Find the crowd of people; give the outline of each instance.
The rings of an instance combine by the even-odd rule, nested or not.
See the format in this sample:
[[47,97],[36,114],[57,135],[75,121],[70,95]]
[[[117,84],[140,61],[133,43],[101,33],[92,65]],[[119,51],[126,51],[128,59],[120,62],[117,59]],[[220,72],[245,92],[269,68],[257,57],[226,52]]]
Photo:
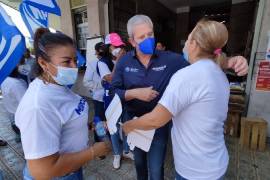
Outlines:
[[[104,42],[95,43],[95,52],[96,58],[87,62],[87,67],[83,80],[83,85],[89,90],[94,106],[94,117],[88,123],[89,109],[86,99],[75,93],[71,89],[72,85],[76,82],[78,75],[76,52],[76,46],[74,40],[62,33],[53,33],[45,28],[40,28],[35,32],[34,45],[34,59],[27,50],[22,62],[14,70],[1,86],[4,104],[6,109],[10,115],[11,125],[18,136],[18,142],[21,140],[26,161],[23,176],[25,180],[42,179],[83,180],[82,168],[84,164],[95,159],[103,160],[112,149],[113,155],[112,167],[118,170],[121,166],[121,158],[128,158],[134,161],[138,180],[164,180],[164,164],[167,147],[170,137],[172,143],[175,168],[175,176],[176,180],[193,179],[223,179],[228,165],[228,154],[224,140],[223,131],[223,126],[227,116],[229,95],[229,84],[223,69],[232,69],[240,76],[246,75],[248,69],[247,60],[243,56],[226,57],[222,50],[228,39],[228,32],[225,25],[217,21],[205,20],[199,21],[188,37],[183,50],[183,55],[169,51],[163,42],[156,42],[153,23],[149,17],[144,15],[135,15],[128,20],[127,27],[129,39],[126,43],[117,33],[111,33],[105,36]],[[137,147],[132,152],[127,142],[127,134],[136,129],[147,130],[156,129],[149,151],[147,152]],[[107,130],[105,112],[116,93],[120,97],[123,109],[122,114],[117,123],[117,133],[111,135]],[[105,132],[101,139],[96,122],[102,122]],[[89,129],[94,131],[94,145],[89,145]],[[132,51],[127,51],[127,42],[133,47]],[[5,141],[0,141],[0,145],[5,145]]]

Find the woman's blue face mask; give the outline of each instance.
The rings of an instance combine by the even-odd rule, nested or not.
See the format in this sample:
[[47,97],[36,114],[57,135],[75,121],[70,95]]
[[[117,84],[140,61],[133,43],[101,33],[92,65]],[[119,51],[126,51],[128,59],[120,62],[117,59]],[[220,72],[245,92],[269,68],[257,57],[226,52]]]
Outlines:
[[183,57],[188,63],[189,61],[189,54],[186,47],[187,47],[187,39],[186,41],[182,51],[183,53]]
[[189,56],[187,51],[184,47],[183,50],[182,49],[184,59],[189,62]]

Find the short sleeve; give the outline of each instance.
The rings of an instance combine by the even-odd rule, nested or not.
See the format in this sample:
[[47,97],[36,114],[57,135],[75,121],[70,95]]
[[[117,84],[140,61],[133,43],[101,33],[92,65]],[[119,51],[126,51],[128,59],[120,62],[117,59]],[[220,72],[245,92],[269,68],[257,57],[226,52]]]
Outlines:
[[159,104],[160,104],[166,108],[174,117],[190,104],[191,100],[191,94],[192,94],[191,90],[190,83],[183,78],[179,73],[176,73],[171,79],[164,93],[159,102]]
[[24,152],[25,156],[25,159],[37,159],[52,155],[59,152],[60,147],[61,125],[61,120],[51,111],[45,109],[38,108],[25,111],[21,111],[18,115],[16,112],[15,118],[16,124],[19,128],[21,132],[21,138]]
[[98,65],[99,71],[101,79],[102,79],[107,75],[112,73],[108,67],[104,62],[100,62],[99,60]]
[[13,85],[15,85],[14,88],[10,89],[13,91],[14,96],[15,96],[18,103],[19,103],[22,98],[24,95],[27,89],[27,85],[25,81],[23,80],[21,80],[17,83]]
[[112,78],[112,82],[111,84],[113,93],[117,93],[120,98],[124,103],[125,99],[125,96],[126,90],[124,86],[123,73],[123,63],[125,59],[121,58],[123,59],[120,59],[117,63],[115,67],[115,70]]

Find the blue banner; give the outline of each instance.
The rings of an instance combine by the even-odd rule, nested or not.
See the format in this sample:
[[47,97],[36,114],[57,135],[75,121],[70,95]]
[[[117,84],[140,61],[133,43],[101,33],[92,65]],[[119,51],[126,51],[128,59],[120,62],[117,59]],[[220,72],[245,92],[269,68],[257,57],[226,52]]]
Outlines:
[[81,56],[81,54],[77,49],[76,53],[77,57],[77,66],[79,67],[83,66],[86,62],[86,60],[82,54]]
[[61,16],[61,12],[59,7],[56,1],[57,0],[24,0],[22,1],[37,8],[46,12],[58,15],[59,16]]
[[24,2],[22,2],[19,7],[20,12],[24,22],[32,38],[33,39],[36,29],[40,27],[48,27],[48,13],[40,9],[30,5],[28,3]]
[[[23,19],[27,27],[32,38],[33,39],[34,38],[34,34],[37,28],[42,27],[48,28],[48,13],[52,13],[54,14],[61,15],[61,12],[55,0],[23,0],[23,2],[21,3],[19,8]],[[79,51],[77,49],[77,56],[78,60],[77,63],[78,67],[83,66],[86,62],[85,58],[81,55]]]
[[4,9],[0,6],[0,58],[0,84],[4,81],[6,77],[10,74],[19,62],[21,59],[26,49],[25,44],[25,40],[22,34],[21,33],[13,23],[9,16],[6,13]]
[[21,15],[27,27],[32,38],[33,39],[34,34],[37,28],[42,27],[48,28],[48,13],[50,13],[55,14],[60,16],[62,14],[61,13],[60,9],[55,0],[23,0],[19,8]]

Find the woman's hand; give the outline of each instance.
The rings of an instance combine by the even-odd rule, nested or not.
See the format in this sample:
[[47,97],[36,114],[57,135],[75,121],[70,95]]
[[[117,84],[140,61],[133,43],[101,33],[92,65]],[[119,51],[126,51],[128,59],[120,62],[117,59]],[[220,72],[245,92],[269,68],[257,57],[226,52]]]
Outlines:
[[92,148],[93,156],[96,157],[104,156],[108,154],[111,150],[111,147],[109,142],[98,142],[94,144],[91,148]]
[[122,127],[125,134],[127,135],[136,128],[132,127],[132,120],[128,120],[130,121],[125,122]]
[[233,69],[238,76],[243,76],[247,74],[248,72],[248,68],[249,68],[248,66],[247,59],[242,56],[235,56],[230,58],[229,57],[227,65],[227,69]]
[[95,127],[93,122],[88,122],[88,127],[89,131],[94,131],[95,130],[94,126]]
[[167,123],[172,119],[172,115],[170,111],[162,105],[160,104],[158,104],[154,109],[154,110],[140,117],[128,121],[123,124],[122,128],[126,135],[132,131],[136,129],[141,130],[148,130],[157,129],[163,126]]
[[108,126],[106,121],[103,121],[103,125],[106,130],[108,131]]
[[[61,154],[58,152],[52,155],[37,159],[29,160],[27,160],[27,161],[31,175],[36,179],[52,179],[53,177],[64,176],[79,169],[81,167],[86,163],[91,160],[92,160],[96,157],[106,155],[110,152],[111,148],[110,147],[110,143],[108,142],[98,142],[100,143],[96,143],[91,147],[81,151],[73,153],[69,153]],[[46,171],[43,170],[46,169]]]

